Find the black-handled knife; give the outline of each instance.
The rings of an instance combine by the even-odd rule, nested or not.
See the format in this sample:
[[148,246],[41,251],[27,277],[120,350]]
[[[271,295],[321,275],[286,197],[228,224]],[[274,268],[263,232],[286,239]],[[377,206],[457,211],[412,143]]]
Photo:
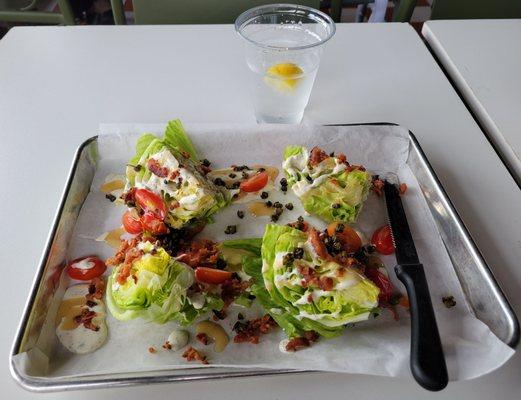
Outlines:
[[396,250],[395,250],[397,262],[395,269],[397,277],[405,286],[409,298],[411,317],[411,343],[410,366],[412,374],[418,383],[427,390],[438,391],[446,387],[448,381],[448,377],[444,355],[423,266],[419,261],[398,189],[394,184],[385,181],[384,190],[391,231]]

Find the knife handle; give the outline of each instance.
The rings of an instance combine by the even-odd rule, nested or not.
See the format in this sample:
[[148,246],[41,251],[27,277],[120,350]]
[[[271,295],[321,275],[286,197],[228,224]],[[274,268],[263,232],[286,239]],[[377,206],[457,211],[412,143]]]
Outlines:
[[448,375],[443,351],[424,271],[422,264],[396,265],[395,271],[398,278],[405,286],[409,298],[411,317],[411,344],[410,365],[412,374],[418,383],[427,390],[438,391],[446,387],[448,380]]

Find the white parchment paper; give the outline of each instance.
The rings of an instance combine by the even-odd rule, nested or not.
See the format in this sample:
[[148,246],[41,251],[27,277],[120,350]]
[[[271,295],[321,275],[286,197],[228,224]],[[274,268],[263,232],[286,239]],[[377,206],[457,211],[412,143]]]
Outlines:
[[[451,380],[471,379],[496,369],[512,356],[513,350],[498,339],[487,326],[475,318],[465,298],[452,265],[412,171],[406,164],[409,143],[407,129],[393,126],[318,127],[314,126],[251,126],[187,125],[187,130],[201,156],[211,160],[215,169],[233,164],[264,164],[280,167],[283,149],[290,144],[312,146],[319,145],[327,151],[345,152],[350,162],[364,164],[370,171],[395,173],[410,188],[403,200],[420,259],[424,265],[437,318]],[[230,343],[223,353],[217,354],[194,340],[193,345],[207,354],[212,366],[308,369],[389,376],[409,376],[410,321],[407,312],[401,310],[399,321],[393,320],[389,312],[383,311],[381,316],[348,328],[343,336],[332,340],[321,340],[311,348],[288,355],[279,351],[279,341],[285,337],[281,331],[262,336],[259,345]],[[58,343],[52,356],[48,376],[53,377],[200,367],[200,364],[187,363],[181,356],[182,352],[164,351],[161,346],[176,323],[161,325],[140,321],[120,322],[108,316],[109,337],[105,345],[93,353],[81,356],[68,353]],[[92,253],[106,258],[114,252],[110,247],[93,239],[119,225],[124,208],[115,206],[105,199],[99,188],[109,173],[124,173],[125,165],[134,152],[135,141],[141,133],[150,132],[162,135],[165,125],[118,124],[101,126],[98,142],[100,162],[90,192],[83,206],[69,251],[70,259]],[[243,221],[235,217],[237,209],[247,210],[245,205],[235,204],[219,213],[214,224],[207,226],[200,236],[219,241],[232,238],[261,236],[268,218],[254,218],[247,213]],[[371,194],[356,226],[369,238],[374,229],[386,222],[383,199]],[[286,196],[280,192],[269,194],[272,201],[292,202],[296,207],[292,212],[285,211],[279,222],[284,224],[304,214],[298,200],[289,192]],[[222,323],[232,338],[231,328],[237,319],[237,312],[253,317],[261,310],[236,307]],[[385,256],[384,260],[397,289],[405,291],[394,275],[395,256]],[[440,298],[453,295],[458,304],[447,310]],[[238,223],[237,235],[224,235],[224,226]],[[320,221],[306,216],[314,225],[324,227]],[[146,350],[152,345],[159,351],[153,355]]]

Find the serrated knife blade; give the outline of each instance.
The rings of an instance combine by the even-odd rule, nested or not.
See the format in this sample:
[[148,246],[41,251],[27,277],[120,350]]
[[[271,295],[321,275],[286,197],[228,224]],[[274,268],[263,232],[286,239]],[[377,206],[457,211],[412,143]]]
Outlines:
[[398,189],[395,185],[385,181],[384,186],[384,191],[386,202],[388,216],[393,242],[395,246],[397,263],[402,265],[407,264],[418,264],[419,260],[403,206]]

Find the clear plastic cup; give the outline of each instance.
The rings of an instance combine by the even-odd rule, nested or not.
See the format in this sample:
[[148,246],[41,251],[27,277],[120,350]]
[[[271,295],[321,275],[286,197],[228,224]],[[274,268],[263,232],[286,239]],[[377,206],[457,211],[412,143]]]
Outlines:
[[255,114],[258,123],[276,123],[295,124],[302,120],[304,110],[308,103],[311,91],[319,65],[324,45],[335,33],[335,24],[329,16],[313,8],[291,4],[273,4],[253,8],[242,13],[235,22],[235,29],[244,40],[246,53],[246,61],[252,73],[252,95]]

